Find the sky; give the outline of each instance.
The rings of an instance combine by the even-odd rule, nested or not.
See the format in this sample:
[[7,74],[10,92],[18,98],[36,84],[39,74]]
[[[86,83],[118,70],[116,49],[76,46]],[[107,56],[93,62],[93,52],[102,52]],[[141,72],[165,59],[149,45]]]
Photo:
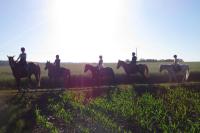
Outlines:
[[61,62],[98,62],[99,55],[103,55],[104,62],[117,62],[119,58],[122,60],[131,59],[131,53],[137,51],[138,59],[168,59],[173,58],[174,54],[185,61],[200,61],[200,0],[72,0],[0,0],[0,60],[7,60],[7,55],[15,55],[17,57],[20,53],[20,47],[26,47],[27,61],[34,61],[45,62],[49,60],[53,62],[56,54],[60,54]]

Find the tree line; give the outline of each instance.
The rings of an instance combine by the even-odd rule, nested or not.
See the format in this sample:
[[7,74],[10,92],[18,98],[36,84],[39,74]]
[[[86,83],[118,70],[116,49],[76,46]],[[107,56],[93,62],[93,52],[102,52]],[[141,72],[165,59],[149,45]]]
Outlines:
[[[171,59],[140,59],[139,62],[173,62],[175,60]],[[183,59],[179,59],[178,58],[179,62],[184,62],[184,60]]]

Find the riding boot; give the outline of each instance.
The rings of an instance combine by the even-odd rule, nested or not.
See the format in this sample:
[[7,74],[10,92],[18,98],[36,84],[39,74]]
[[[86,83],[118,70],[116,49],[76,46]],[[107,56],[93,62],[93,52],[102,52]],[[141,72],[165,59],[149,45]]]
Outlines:
[[28,73],[29,67],[26,63],[25,68],[25,69]]

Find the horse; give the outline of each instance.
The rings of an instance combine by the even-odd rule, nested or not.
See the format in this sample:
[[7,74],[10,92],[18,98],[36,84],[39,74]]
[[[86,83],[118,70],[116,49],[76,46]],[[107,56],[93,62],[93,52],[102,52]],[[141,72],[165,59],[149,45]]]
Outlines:
[[160,65],[160,71],[161,73],[164,69],[165,70],[167,71],[169,76],[169,80],[170,82],[174,79],[175,81],[179,81],[177,79],[177,74],[180,74],[182,77],[182,82],[187,81],[189,76],[189,66],[184,64],[179,65],[180,70],[179,71],[174,68],[176,67],[172,64],[170,64],[162,65],[164,64]]
[[70,71],[71,70],[62,67],[58,68],[55,68],[57,67],[53,64],[49,62],[51,61],[47,61],[45,65],[45,68],[43,69],[47,70],[48,68],[48,76],[51,82],[52,81],[58,81],[60,79],[64,80],[64,83],[69,85],[71,76]]
[[123,67],[124,70],[128,77],[129,76],[131,75],[129,74],[136,74],[138,72],[145,78],[143,79],[147,79],[148,78],[149,70],[147,65],[145,64],[138,64],[134,66],[131,64],[129,64],[123,61],[119,60],[117,64],[117,69],[120,69],[118,68]]
[[92,74],[92,79],[99,83],[101,81],[104,79],[108,80],[112,82],[116,81],[115,80],[115,77],[113,69],[109,67],[106,67],[99,70],[100,69],[96,66],[93,66],[89,64],[86,64],[85,67],[84,72],[86,72],[90,70]]
[[11,68],[12,72],[16,82],[17,88],[19,92],[21,91],[20,86],[20,82],[21,78],[27,78],[29,79],[29,83],[32,82],[31,79],[32,74],[34,75],[37,83],[37,87],[40,87],[40,74],[41,74],[39,65],[37,65],[31,62],[27,64],[27,70],[22,69],[22,66],[15,61],[14,60],[14,56],[7,56],[8,58],[9,64]]

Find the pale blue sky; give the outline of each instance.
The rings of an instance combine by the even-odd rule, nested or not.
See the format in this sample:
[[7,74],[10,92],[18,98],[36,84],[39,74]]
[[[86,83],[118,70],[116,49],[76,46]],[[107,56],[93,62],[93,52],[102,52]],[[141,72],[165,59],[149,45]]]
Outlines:
[[138,58],[152,58],[159,59],[172,58],[173,54],[178,54],[178,58],[182,58],[186,61],[200,61],[200,0],[83,0],[10,0],[0,0],[0,60],[6,60],[6,55],[14,55],[18,56],[20,52],[20,47],[24,46],[28,55],[28,61],[39,61],[54,60],[56,54],[60,55],[61,61],[68,62],[93,62],[98,61],[98,55],[103,55],[105,62],[115,62],[119,59],[131,59],[131,52],[138,48]]

